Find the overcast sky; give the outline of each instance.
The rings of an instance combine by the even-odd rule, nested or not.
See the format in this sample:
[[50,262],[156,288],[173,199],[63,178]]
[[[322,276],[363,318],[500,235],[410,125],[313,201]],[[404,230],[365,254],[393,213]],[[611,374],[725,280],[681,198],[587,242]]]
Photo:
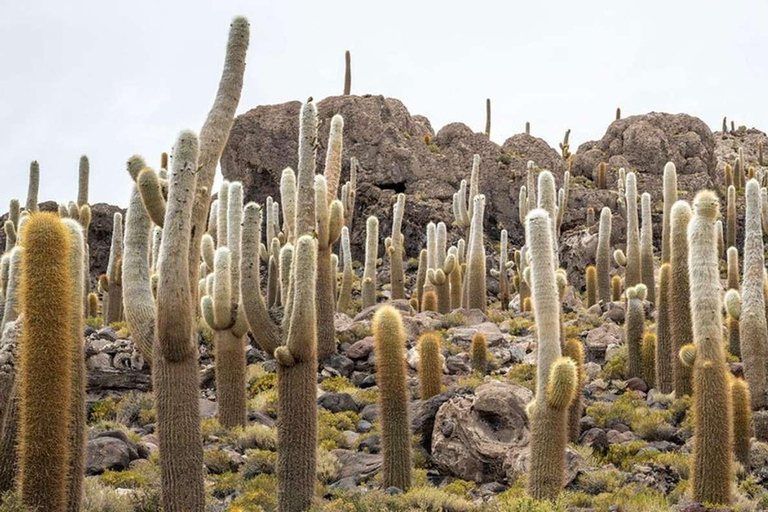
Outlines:
[[556,147],[566,128],[572,128],[572,150],[583,141],[600,138],[620,105],[624,116],[652,111],[683,112],[698,116],[718,130],[723,114],[744,125],[768,129],[766,2],[652,1],[523,2],[499,0],[495,2],[339,1],[240,0],[184,1],[133,0],[129,2],[0,0],[0,200],[0,212],[14,196],[25,201],[29,162],[37,158],[41,167],[40,200],[70,201],[76,198],[78,158],[86,153],[91,159],[91,201],[127,205],[130,184],[123,162],[137,152],[154,166],[182,128],[200,129],[218,84],[229,23],[233,15],[244,14],[251,22],[251,40],[240,112],[265,104],[340,94],[343,86],[344,49],[352,50],[352,94],[380,94],[401,99],[412,114],[427,115],[435,129],[458,120],[478,131],[484,129],[485,97],[493,101],[492,139],[499,144],[531,122],[532,132]]

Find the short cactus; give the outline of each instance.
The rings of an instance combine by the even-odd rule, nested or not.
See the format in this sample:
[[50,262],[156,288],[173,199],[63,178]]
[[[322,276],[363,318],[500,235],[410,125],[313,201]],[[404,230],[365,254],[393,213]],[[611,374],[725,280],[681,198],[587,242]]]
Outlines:
[[591,307],[597,303],[597,281],[598,279],[596,267],[591,265],[586,268],[586,295],[587,307]]
[[607,166],[605,162],[600,162],[596,170],[596,177],[595,181],[597,189],[607,189],[607,175],[606,177],[607,172],[606,168]]
[[643,336],[641,351],[643,379],[649,388],[656,388],[656,374],[657,359],[656,355],[657,345],[657,337],[653,332],[648,332]]
[[427,332],[420,337],[418,342],[419,356],[419,370],[420,396],[423,401],[441,393],[442,371],[442,365],[440,349],[440,336],[434,332]]
[[570,337],[565,343],[563,347],[563,355],[571,359],[576,367],[577,379],[573,400],[569,408],[568,421],[568,438],[570,442],[577,442],[581,432],[581,425],[580,421],[582,417],[583,407],[583,403],[582,398],[584,385],[586,384],[586,377],[584,367],[584,356],[582,343],[578,340]]
[[742,379],[736,377],[732,377],[730,387],[733,410],[733,449],[736,460],[746,468],[750,468],[750,458],[749,456],[750,444],[753,432],[752,423],[752,413],[750,391],[748,384]]
[[437,295],[434,290],[428,290],[424,292],[422,298],[421,307],[421,311],[427,311],[438,312],[438,300]]
[[487,341],[485,335],[480,332],[476,332],[471,339],[470,354],[471,366],[472,370],[477,372],[482,375],[486,374],[488,366],[488,350]]
[[614,275],[611,279],[611,301],[617,302],[621,300],[622,292],[622,278],[618,275]]

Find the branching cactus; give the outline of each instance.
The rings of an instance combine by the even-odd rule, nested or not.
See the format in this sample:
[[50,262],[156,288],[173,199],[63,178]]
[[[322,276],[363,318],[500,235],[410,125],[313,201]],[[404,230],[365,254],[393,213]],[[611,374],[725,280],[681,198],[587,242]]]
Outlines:
[[598,243],[596,259],[598,298],[605,303],[612,301],[611,292],[611,278],[610,273],[611,265],[610,260],[611,256],[610,252],[612,227],[612,216],[610,208],[605,207],[601,210],[598,237]]
[[768,339],[768,326],[766,322],[766,307],[763,286],[763,270],[765,266],[763,237],[759,205],[759,185],[756,180],[750,180],[746,187],[746,213],[743,272],[741,299],[741,314],[739,320],[739,334],[742,360],[744,364],[744,376],[751,390],[756,390],[752,395],[752,407],[758,410],[766,407],[766,362],[766,339]]
[[345,225],[341,231],[341,241],[343,261],[343,275],[337,303],[337,310],[342,313],[346,313],[349,309],[349,304],[351,297],[351,292],[354,279],[354,271],[352,265],[352,261],[350,243],[349,228]]
[[419,367],[420,399],[425,400],[437,395],[441,393],[442,373],[442,366],[441,344],[440,335],[434,332],[427,332],[421,336],[418,343],[419,355]]
[[136,184],[146,210],[154,224],[162,228],[166,209],[166,198],[163,191],[163,181],[155,171],[149,168],[145,167],[135,177]]
[[342,186],[341,193],[341,199],[344,206],[344,214],[345,224],[350,230],[352,229],[357,189],[357,176],[359,164],[357,158],[351,156],[350,161],[350,179]]
[[722,335],[720,284],[714,225],[719,212],[719,202],[716,195],[708,190],[697,193],[694,202],[694,214],[688,230],[692,322],[696,353],[693,357],[694,439],[691,485],[695,501],[716,504],[728,504],[731,500],[732,470],[732,446],[727,440],[732,439],[732,408]]
[[655,291],[654,257],[653,254],[653,231],[651,213],[651,196],[647,193],[643,193],[641,197],[642,215],[641,246],[641,265],[642,281],[646,286],[648,293],[647,300],[652,304],[656,304]]
[[[39,213],[30,216],[24,227],[23,238],[25,246],[20,293],[23,310],[23,338],[19,346],[20,405],[18,459],[18,491],[24,504],[33,509],[57,512],[68,510],[71,411],[72,389],[72,334],[71,323],[73,306],[82,304],[79,295],[72,305],[73,292],[70,271],[70,244],[68,229],[55,214]],[[58,357],[51,357],[52,350]]]
[[535,499],[555,499],[563,488],[565,465],[565,452],[568,436],[568,410],[577,387],[577,371],[572,359],[561,357],[559,310],[560,306],[555,274],[552,228],[552,220],[545,210],[537,209],[530,212],[526,221],[526,238],[531,250],[531,292],[534,302],[534,313],[537,327],[538,351],[536,399],[529,408],[531,419],[531,451],[528,493]]
[[674,376],[673,361],[675,354],[672,338],[670,332],[670,306],[675,307],[679,305],[669,303],[671,268],[670,263],[665,263],[661,266],[659,280],[659,292],[656,329],[655,376],[655,385],[659,391],[666,394],[672,392],[674,388]]
[[557,247],[558,243],[556,226],[557,210],[557,200],[555,188],[555,182],[554,177],[551,172],[545,170],[540,173],[538,177],[538,208],[544,209],[549,213],[552,224],[553,248],[555,263],[555,268],[559,267],[559,258],[557,252]]
[[628,377],[642,377],[642,366],[641,345],[644,332],[644,328],[645,316],[643,303],[646,297],[647,290],[644,284],[640,284],[627,289],[627,307],[625,325],[625,339],[628,349]]
[[379,222],[376,216],[371,216],[367,219],[366,226],[365,264],[362,282],[362,303],[363,309],[372,306],[376,303],[377,275],[376,269],[377,263]]
[[450,313],[452,304],[451,298],[450,281],[449,283],[450,276],[456,269],[456,258],[452,253],[443,260],[442,267],[435,269],[429,269],[427,273],[427,280],[434,288],[435,293],[437,297],[437,311],[443,314]]
[[316,273],[316,243],[310,235],[298,237],[295,251],[293,285],[292,314],[285,324],[287,334],[285,344],[277,348],[274,354],[277,362],[278,400],[278,444],[281,448],[278,452],[277,468],[278,484],[278,510],[285,512],[304,510],[309,507],[315,488],[317,431],[316,386],[317,350],[315,277]]
[[486,311],[486,267],[485,250],[483,240],[483,221],[485,206],[485,196],[481,194],[475,197],[474,201],[472,225],[470,237],[470,243],[466,277],[467,299],[467,305],[469,309],[479,309],[484,312]]
[[626,187],[627,223],[626,227],[627,231],[626,256],[625,285],[627,289],[631,288],[642,281],[641,257],[637,204],[637,189],[635,173],[629,173],[626,177]]
[[25,210],[30,213],[38,211],[38,197],[40,173],[39,165],[37,161],[32,161],[30,165],[29,176],[28,191]]
[[405,206],[406,194],[398,194],[396,202],[393,208],[393,219],[391,241],[390,247],[387,251],[390,261],[391,295],[392,299],[401,299],[405,298],[405,293],[404,284],[405,278],[403,266],[404,252],[404,238],[402,234],[402,224]]
[[[412,480],[411,432],[409,416],[409,396],[405,355],[405,334],[400,313],[391,306],[385,305],[376,312],[373,321],[373,332],[375,340],[377,382],[379,386],[379,399],[383,461],[381,470],[383,487],[395,487],[404,491],[410,488]],[[313,367],[313,389],[315,384]]]

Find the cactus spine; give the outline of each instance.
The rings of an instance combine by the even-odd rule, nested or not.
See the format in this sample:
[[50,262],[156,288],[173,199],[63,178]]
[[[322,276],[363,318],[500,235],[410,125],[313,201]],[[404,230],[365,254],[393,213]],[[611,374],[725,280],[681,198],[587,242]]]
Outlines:
[[654,268],[653,245],[653,233],[651,213],[651,196],[647,193],[643,193],[641,198],[642,212],[641,253],[641,262],[642,282],[645,284],[648,291],[648,300],[651,304],[655,304],[655,283]]
[[385,488],[395,487],[404,491],[411,487],[412,475],[411,433],[408,407],[409,399],[405,354],[405,334],[400,313],[389,305],[380,308],[376,313],[373,320],[373,330],[376,346],[375,350],[377,355],[376,366],[380,397],[379,401],[381,422],[383,463],[382,468],[382,484]]
[[626,177],[626,192],[625,196],[627,211],[627,234],[626,255],[625,286],[628,289],[641,282],[641,264],[640,245],[638,225],[637,200],[637,190],[635,173],[629,173]]
[[562,488],[564,480],[565,452],[568,436],[568,410],[576,388],[577,373],[574,363],[568,358],[561,358],[560,329],[560,305],[555,273],[552,227],[552,220],[548,212],[537,208],[529,213],[526,222],[526,238],[531,254],[531,293],[534,303],[534,311],[538,337],[537,387],[531,417],[531,451],[528,493],[535,499],[555,499]]
[[362,283],[362,306],[365,308],[372,306],[376,303],[376,297],[377,279],[376,270],[378,250],[378,239],[379,223],[378,218],[374,216],[370,216],[366,222],[366,236],[365,259],[365,264]]
[[486,311],[486,271],[485,250],[483,242],[483,220],[485,205],[485,195],[479,194],[474,198],[473,202],[472,221],[469,252],[466,277],[467,299],[467,305],[469,309],[479,309],[484,312]]
[[388,251],[390,262],[391,296],[392,299],[401,299],[405,298],[403,261],[404,253],[404,238],[401,231],[405,205],[405,194],[398,194],[396,202],[393,208],[393,221],[392,228],[391,245]]
[[731,386],[730,388],[733,407],[733,448],[735,459],[746,468],[750,468],[750,460],[749,455],[750,443],[752,436],[752,415],[750,391],[748,384],[742,379],[735,377],[731,377]]
[[597,284],[599,300],[607,303],[612,300],[611,293],[611,281],[610,270],[611,266],[610,259],[611,234],[612,230],[612,216],[610,208],[604,207],[601,211],[599,228],[597,253],[596,258]]
[[107,269],[108,291],[108,299],[105,304],[104,321],[106,325],[119,321],[122,316],[123,303],[122,298],[122,289],[120,276],[121,272],[121,264],[123,257],[123,240],[122,215],[120,212],[116,212],[113,217],[113,225],[111,245]]
[[664,263],[661,267],[659,281],[659,296],[657,313],[655,367],[655,386],[663,393],[671,393],[674,388],[674,377],[673,360],[675,356],[675,352],[670,332],[670,316],[668,299],[669,295],[671,268],[670,263]]
[[591,265],[586,268],[586,285],[587,303],[587,307],[590,307],[597,303],[597,272],[594,266]]
[[471,342],[471,366],[472,370],[484,375],[486,374],[488,365],[488,350],[486,336],[480,332],[476,332],[473,336]]
[[345,53],[345,67],[344,84],[343,95],[350,95],[351,87],[351,55],[349,49]]
[[438,299],[437,295],[434,290],[428,290],[423,293],[421,307],[421,311],[427,311],[438,312]]
[[38,208],[39,173],[40,173],[38,161],[33,161],[30,165],[28,191],[25,209],[28,213],[36,212]]
[[741,299],[742,299],[741,314],[739,320],[739,334],[745,379],[752,391],[752,406],[754,410],[763,409],[767,406],[765,393],[766,385],[766,340],[768,336],[768,326],[766,322],[766,307],[763,286],[763,270],[765,266],[763,236],[761,225],[761,214],[759,208],[759,185],[756,180],[750,180],[746,187],[746,211],[744,257]]
[[731,502],[732,448],[726,440],[732,439],[732,416],[730,394],[728,390],[728,375],[722,338],[720,286],[714,224],[719,212],[719,203],[715,194],[709,191],[698,192],[694,202],[694,215],[688,228],[692,321],[696,352],[693,369],[694,429],[693,465],[691,473],[691,483],[694,501],[718,504],[727,504]]
[[726,247],[736,247],[737,233],[737,221],[736,188],[733,186],[728,187],[727,196],[726,225]]
[[500,246],[499,267],[498,271],[499,291],[498,295],[502,311],[508,309],[508,304],[510,300],[510,290],[508,272],[508,234],[506,229],[502,229],[500,237]]
[[341,230],[341,239],[343,262],[343,274],[341,286],[338,297],[337,308],[338,312],[346,313],[349,308],[349,304],[354,276],[354,272],[352,266],[352,261],[350,244],[349,229],[346,225]]
[[[72,280],[70,274],[70,243],[68,230],[55,214],[39,213],[30,216],[24,227],[23,236],[25,248],[20,293],[23,312],[23,338],[20,344],[19,370],[20,388],[20,410],[18,460],[18,490],[24,504],[29,507],[54,512],[68,510],[67,504],[71,415],[72,381]],[[82,304],[79,295],[74,303]],[[61,365],[59,357],[68,362]],[[51,357],[52,349],[58,357]]]
[[739,290],[739,255],[736,247],[729,247],[726,252],[727,272],[727,289],[734,289]]
[[317,430],[316,381],[317,356],[316,291],[316,245],[312,237],[304,235],[297,239],[294,257],[293,297],[290,301],[293,313],[286,323],[287,329],[286,343],[275,350],[277,365],[278,395],[278,444],[281,448],[278,452],[277,468],[278,486],[278,511],[285,512],[304,510],[309,507],[315,488]]
[[643,302],[646,296],[646,288],[644,284],[640,284],[628,289],[626,293],[627,299],[627,307],[625,325],[625,337],[628,350],[628,377],[642,377],[642,365],[641,346],[644,330],[645,316]]
[[580,422],[582,415],[583,404],[582,401],[583,389],[586,382],[586,377],[584,367],[584,356],[582,343],[578,339],[571,338],[565,341],[563,348],[563,355],[571,359],[576,367],[577,379],[573,400],[569,408],[568,419],[568,441],[577,443],[581,432],[581,427]]
[[607,182],[606,173],[607,175],[606,167],[607,167],[605,162],[599,162],[596,172],[596,177],[595,181],[597,189],[607,189]]
[[419,349],[419,362],[420,396],[423,401],[437,395],[441,393],[442,369],[442,365],[440,349],[440,336],[434,332],[429,332],[424,334],[420,337],[418,345]]
[[643,376],[642,377],[649,389],[656,387],[656,383],[657,359],[656,355],[657,345],[657,338],[655,334],[650,331],[643,336],[641,351]]
[[662,263],[666,263],[670,261],[671,255],[671,240],[670,236],[671,224],[671,210],[673,205],[677,200],[677,177],[676,168],[673,162],[669,162],[664,166],[663,181],[663,204],[664,208],[663,213],[662,242],[662,252],[661,259]]
[[[673,355],[678,354],[682,347],[693,342],[690,303],[687,229],[692,215],[690,205],[685,201],[677,201],[673,206],[670,213],[670,237],[671,241],[670,254],[670,261],[671,269],[669,281],[669,290],[666,299],[669,305],[669,335],[673,344]],[[680,397],[691,394],[691,368],[684,365],[676,355],[673,360],[674,387],[676,396]]]
[[741,314],[741,298],[738,291],[734,289],[730,289],[725,293],[724,301],[726,308],[726,323],[728,335],[728,349],[731,354],[741,356],[739,319]]

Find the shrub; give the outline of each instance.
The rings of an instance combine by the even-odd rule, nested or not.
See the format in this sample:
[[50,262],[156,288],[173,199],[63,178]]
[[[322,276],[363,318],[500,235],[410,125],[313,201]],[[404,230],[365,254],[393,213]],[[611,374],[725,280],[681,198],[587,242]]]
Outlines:
[[231,430],[229,434],[232,444],[243,452],[248,449],[262,449],[275,451],[277,447],[277,436],[276,429],[259,424],[252,424],[245,427],[237,427]]
[[240,471],[244,480],[249,480],[260,474],[274,474],[277,457],[276,452],[265,450],[254,449],[256,450],[246,450],[245,455],[245,462]]

